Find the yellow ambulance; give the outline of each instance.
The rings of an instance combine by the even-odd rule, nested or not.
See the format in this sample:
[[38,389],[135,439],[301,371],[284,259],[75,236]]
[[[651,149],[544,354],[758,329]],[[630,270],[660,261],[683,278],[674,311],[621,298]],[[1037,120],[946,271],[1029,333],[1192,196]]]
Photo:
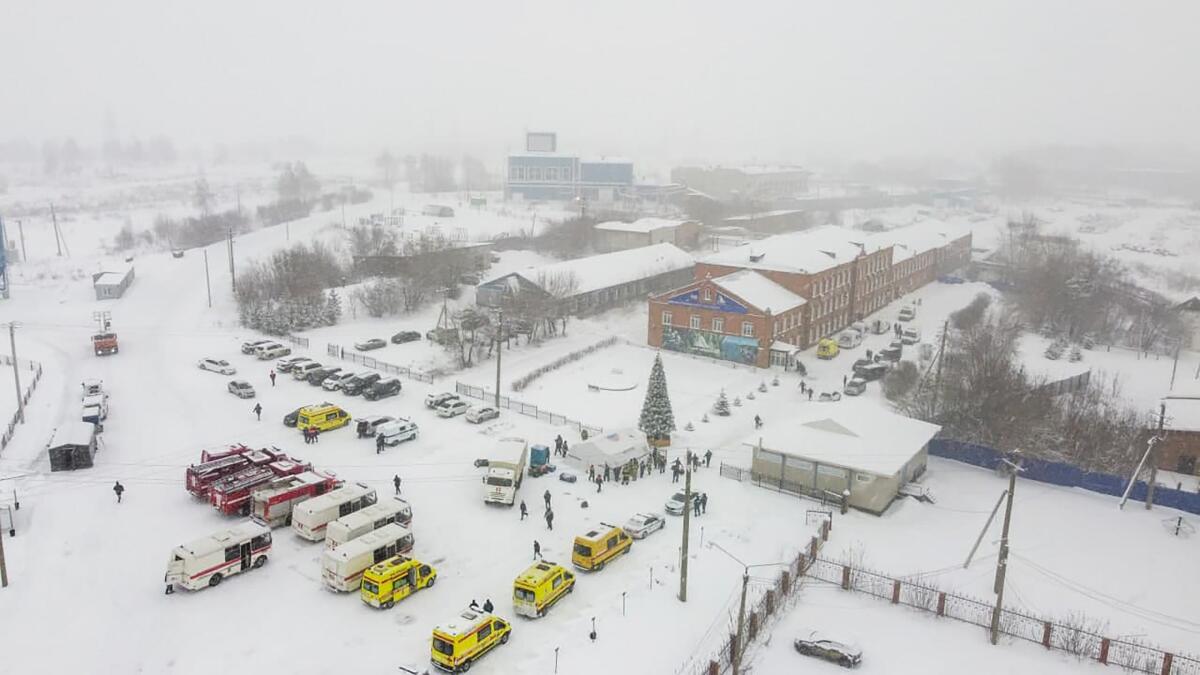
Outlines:
[[367,569],[363,574],[360,591],[361,598],[364,603],[379,608],[390,609],[393,605],[419,590],[430,587],[436,582],[437,571],[429,565],[403,555],[397,555]]
[[431,661],[437,668],[453,673],[465,672],[470,669],[473,662],[480,658],[497,645],[507,643],[511,632],[511,625],[506,621],[492,614],[473,609],[468,609],[432,630]]
[[298,412],[296,427],[302,431],[309,428],[313,427],[322,432],[346,426],[351,422],[351,416],[347,411],[335,405],[326,403],[318,405],[302,407]]
[[603,568],[606,563],[616,557],[629,551],[632,545],[632,540],[623,529],[606,523],[600,523],[604,527],[595,529],[575,538],[572,556],[572,563],[581,569],[595,571]]
[[822,338],[818,343],[816,355],[819,359],[834,359],[839,353],[839,346],[837,341],[829,338]]
[[532,618],[543,616],[553,604],[574,589],[575,575],[562,566],[550,561],[544,560],[534,564],[524,571],[515,579],[513,601],[516,614]]

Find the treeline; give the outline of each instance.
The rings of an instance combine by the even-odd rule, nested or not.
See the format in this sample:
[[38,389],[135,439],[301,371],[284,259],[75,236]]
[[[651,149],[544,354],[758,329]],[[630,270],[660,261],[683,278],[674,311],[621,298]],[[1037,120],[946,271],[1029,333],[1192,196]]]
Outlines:
[[268,260],[249,265],[239,272],[234,288],[241,324],[274,335],[281,335],[309,328],[337,324],[342,312],[341,300],[333,288],[346,282],[346,272],[335,253],[319,241],[311,244],[301,243],[274,253]]

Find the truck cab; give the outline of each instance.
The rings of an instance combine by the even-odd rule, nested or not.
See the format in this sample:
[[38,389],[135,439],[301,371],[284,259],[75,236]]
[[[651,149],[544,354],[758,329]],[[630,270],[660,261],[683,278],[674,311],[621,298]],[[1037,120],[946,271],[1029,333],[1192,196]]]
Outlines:
[[549,608],[564,596],[572,591],[575,581],[575,575],[562,566],[550,561],[542,560],[530,566],[515,579],[513,601],[516,614],[532,618],[542,617]]
[[623,529],[603,522],[601,527],[590,531],[583,535],[577,536],[574,541],[572,556],[572,564],[581,569],[589,571],[597,571],[601,569],[610,561],[618,556],[628,552],[632,546],[632,540]]
[[119,350],[117,335],[111,332],[96,333],[92,337],[93,349],[96,356],[106,355],[117,354]]

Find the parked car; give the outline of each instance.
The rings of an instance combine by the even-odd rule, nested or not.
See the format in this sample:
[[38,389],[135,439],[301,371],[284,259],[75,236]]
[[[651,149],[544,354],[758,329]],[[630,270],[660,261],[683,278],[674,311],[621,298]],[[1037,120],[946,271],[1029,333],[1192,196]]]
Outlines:
[[875,363],[872,359],[863,357],[855,360],[851,367],[852,371],[853,371],[857,374],[858,370],[863,367]]
[[823,392],[819,394],[818,401],[821,402],[836,402],[841,400],[842,396],[841,392],[834,391],[832,392]]
[[377,434],[383,437],[385,446],[395,446],[402,442],[416,439],[419,433],[418,426],[413,422],[404,418],[397,418],[396,420],[380,425],[377,429]]
[[459,398],[457,394],[448,392],[428,394],[425,399],[425,406],[428,408],[433,408],[435,409],[447,401],[454,400]]
[[267,341],[260,344],[255,347],[253,353],[256,358],[261,358],[262,353],[265,351],[283,347],[283,345],[276,341]]
[[347,395],[352,396],[362,393],[382,379],[380,374],[373,372],[366,372],[357,375],[342,386],[342,392]]
[[627,534],[635,539],[642,539],[656,531],[663,529],[665,525],[665,519],[661,515],[653,513],[637,513],[627,521],[623,528]]
[[899,321],[905,322],[913,320],[916,316],[916,311],[915,307],[911,305],[908,305],[900,309],[898,317]]
[[257,340],[244,342],[241,346],[241,352],[244,354],[254,354],[257,347],[266,344],[272,343],[272,340],[263,339],[261,340]]
[[342,367],[333,366],[332,367],[320,368],[312,371],[307,375],[306,380],[310,385],[317,386],[323,384],[324,380],[337,375],[342,372]]
[[450,418],[465,413],[470,405],[465,401],[455,398],[444,402],[436,408],[437,415],[444,418]]
[[228,361],[209,358],[203,358],[198,361],[198,368],[214,372],[224,375],[231,375],[236,374],[236,368],[231,365]]
[[260,360],[269,360],[290,355],[293,351],[290,347],[283,345],[277,344],[264,348],[260,348],[257,352],[257,358]]
[[828,338],[823,338],[818,342],[816,354],[819,359],[833,359],[838,355],[839,351],[838,341]]
[[937,280],[941,283],[948,284],[962,284],[966,281],[961,277],[956,275],[948,274],[938,276]]
[[290,372],[295,367],[307,362],[313,361],[310,358],[301,356],[292,356],[279,360],[276,364],[276,370],[282,373]]
[[243,380],[233,380],[228,383],[227,390],[240,398],[253,398],[256,394],[253,386]]
[[323,364],[316,361],[307,361],[293,366],[290,371],[294,379],[299,380],[305,380],[310,373],[316,370],[323,368]]
[[380,380],[368,387],[363,392],[363,397],[368,400],[376,400],[400,394],[402,387],[402,382],[397,378],[387,378],[389,379]]
[[870,363],[854,369],[855,379],[859,379],[868,382],[882,379],[890,368],[884,363]]
[[858,396],[865,392],[867,382],[863,379],[856,377],[848,381],[844,388],[843,393],[849,396]]
[[298,416],[301,408],[298,408],[286,414],[283,418],[283,424],[288,427],[295,427],[297,423]]
[[350,381],[357,376],[355,373],[346,371],[326,378],[321,384],[322,388],[328,391],[337,391]]
[[355,349],[359,351],[369,351],[385,347],[388,343],[384,340],[379,338],[374,338],[363,341],[357,342],[354,345]]
[[[682,515],[685,507],[685,496],[684,492],[676,492],[671,498],[666,501],[664,507],[667,512],[674,515]],[[687,504],[688,509],[694,507],[694,503],[705,493],[699,492],[691,492],[691,503]]]
[[901,335],[901,342],[905,345],[915,345],[921,341],[921,332],[918,326],[908,326],[903,329]]
[[840,333],[837,340],[840,349],[848,349],[856,347],[862,343],[863,339],[862,333],[857,330],[849,329]]
[[379,426],[394,421],[396,418],[386,415],[370,416],[357,418],[356,423],[356,436],[359,438],[374,438]]
[[401,331],[395,334],[391,338],[391,342],[394,344],[401,344],[414,341],[418,341],[422,338],[420,332],[408,330],[410,331]]
[[468,422],[478,424],[499,417],[499,410],[491,406],[476,406],[471,408],[465,413],[465,417]]
[[794,641],[794,647],[801,654],[827,660],[848,668],[858,666],[862,659],[862,651],[856,647],[843,643],[824,638],[814,631],[808,638],[799,638]]

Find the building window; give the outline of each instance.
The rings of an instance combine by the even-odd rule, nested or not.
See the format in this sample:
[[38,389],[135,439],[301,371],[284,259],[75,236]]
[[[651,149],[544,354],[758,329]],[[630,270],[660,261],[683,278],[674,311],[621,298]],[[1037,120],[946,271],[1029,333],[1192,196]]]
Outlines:
[[754,337],[754,327],[752,323],[748,321],[744,321],[742,324],[742,328],[741,332],[742,336],[747,337]]
[[705,288],[703,291],[703,298],[704,302],[712,302],[712,293],[711,289]]
[[665,326],[670,326],[672,322],[672,313],[668,311],[664,311],[662,314],[662,318],[661,323]]
[[701,327],[701,317],[697,315],[692,315],[690,318],[690,328],[698,331]]
[[723,332],[724,328],[723,326],[724,322],[723,318],[712,318],[712,332]]

